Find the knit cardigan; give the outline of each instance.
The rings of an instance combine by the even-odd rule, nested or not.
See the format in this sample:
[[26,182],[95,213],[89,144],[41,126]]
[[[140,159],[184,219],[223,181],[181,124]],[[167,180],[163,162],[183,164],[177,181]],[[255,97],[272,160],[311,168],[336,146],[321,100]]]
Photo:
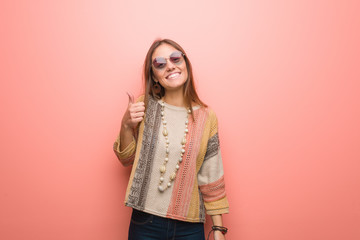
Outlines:
[[[159,216],[190,222],[205,222],[205,212],[209,215],[225,214],[229,212],[229,206],[225,190],[224,174],[220,149],[218,131],[218,123],[217,118],[213,110],[207,107],[201,107],[193,111],[194,119],[190,115],[188,119],[188,131],[185,150],[186,151],[171,190],[171,199],[167,207],[167,211]],[[145,208],[149,186],[150,171],[158,171],[158,169],[152,169],[152,163],[154,156],[161,120],[161,104],[150,96],[146,109],[144,120],[140,123],[134,138],[130,144],[122,151],[120,151],[120,133],[114,143],[113,149],[117,157],[124,166],[132,165],[132,169],[125,197],[125,205],[138,210],[153,213]],[[144,97],[142,96],[136,101],[143,101]]]

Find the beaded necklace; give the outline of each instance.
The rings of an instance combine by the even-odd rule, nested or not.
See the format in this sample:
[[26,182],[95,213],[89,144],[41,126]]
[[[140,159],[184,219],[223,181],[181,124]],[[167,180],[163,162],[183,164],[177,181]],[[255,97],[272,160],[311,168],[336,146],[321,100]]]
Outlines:
[[166,165],[169,160],[169,156],[170,150],[169,148],[170,142],[168,137],[167,122],[165,119],[165,104],[162,100],[160,104],[161,106],[161,121],[162,119],[163,128],[162,135],[164,136],[165,140],[165,158],[163,163],[160,167],[160,179],[158,189],[160,192],[164,192],[167,189],[171,187],[173,181],[175,180],[177,172],[183,159],[183,156],[185,153],[186,138],[188,131],[188,115],[191,114],[191,110],[187,108],[187,116],[185,122],[185,126],[184,135],[180,143],[182,147],[181,152],[176,165],[174,172],[170,175],[168,183],[163,186],[164,178],[164,176],[166,172]]

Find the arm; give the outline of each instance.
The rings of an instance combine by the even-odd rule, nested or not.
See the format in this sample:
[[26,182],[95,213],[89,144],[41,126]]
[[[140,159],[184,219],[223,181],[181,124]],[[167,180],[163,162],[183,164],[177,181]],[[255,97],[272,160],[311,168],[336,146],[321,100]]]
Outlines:
[[[212,112],[211,118],[210,131],[210,135],[207,143],[207,147],[206,152],[203,163],[200,170],[198,174],[198,178],[199,186],[203,198],[206,211],[208,215],[210,215],[214,226],[223,227],[222,214],[229,213],[229,206],[226,195],[225,188],[224,174],[222,161],[219,141],[218,132],[217,120],[216,115]],[[221,231],[215,230],[214,233],[214,240],[224,240],[225,238]]]
[[120,151],[122,151],[133,141],[134,137],[134,131],[138,124],[143,120],[144,114],[145,109],[144,102],[138,100],[135,104],[134,100],[134,96],[127,93],[129,98],[129,101],[127,110],[126,110],[122,119],[120,134]]
[[[213,226],[223,226],[222,215],[220,214],[218,215],[212,215],[211,217],[213,224]],[[223,235],[221,231],[214,231],[214,239],[217,240],[225,240],[225,238],[224,233]]]
[[216,215],[212,215],[211,217],[213,224],[214,225],[219,226],[223,226],[222,217],[222,215],[220,214]]
[[120,162],[125,166],[132,164],[134,157],[136,143],[135,138],[135,130],[139,123],[143,120],[144,114],[145,109],[144,102],[140,101],[140,98],[135,104],[133,95],[128,94],[129,98],[128,108],[127,108],[122,119],[120,132],[118,137],[114,144],[113,149]]

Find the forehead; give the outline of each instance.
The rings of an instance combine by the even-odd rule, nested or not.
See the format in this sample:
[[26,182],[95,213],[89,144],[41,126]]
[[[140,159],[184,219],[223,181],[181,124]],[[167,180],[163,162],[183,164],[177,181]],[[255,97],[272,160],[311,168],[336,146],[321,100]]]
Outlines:
[[152,58],[153,60],[156,57],[169,57],[174,51],[178,51],[177,49],[172,46],[168,44],[161,44],[161,45],[157,47],[153,53]]

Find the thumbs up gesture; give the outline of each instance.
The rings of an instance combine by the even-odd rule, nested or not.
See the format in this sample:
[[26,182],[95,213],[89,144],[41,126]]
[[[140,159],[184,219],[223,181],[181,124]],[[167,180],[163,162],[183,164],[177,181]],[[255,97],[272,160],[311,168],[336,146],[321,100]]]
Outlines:
[[122,119],[122,126],[126,128],[127,129],[132,129],[136,128],[139,123],[143,120],[145,110],[145,106],[144,102],[136,102],[134,101],[134,97],[131,93],[127,93],[129,99],[128,101],[128,105],[127,110],[126,110]]

